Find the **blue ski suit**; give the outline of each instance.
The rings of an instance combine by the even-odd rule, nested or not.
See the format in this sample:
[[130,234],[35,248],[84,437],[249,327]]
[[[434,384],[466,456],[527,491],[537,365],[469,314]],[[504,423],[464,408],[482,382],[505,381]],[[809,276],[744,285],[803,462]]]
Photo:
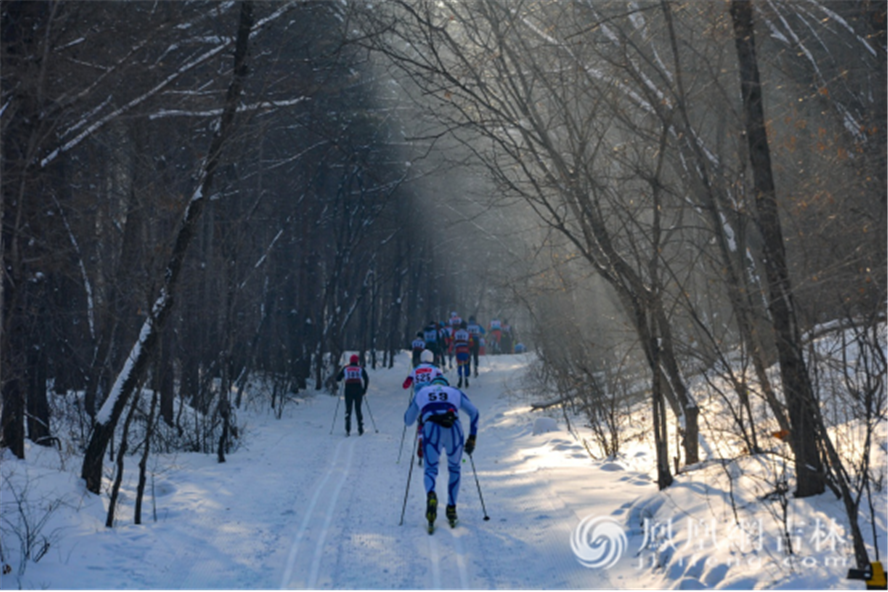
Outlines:
[[464,441],[464,433],[459,417],[460,408],[470,417],[470,435],[477,435],[479,413],[477,409],[463,392],[453,387],[435,384],[422,388],[416,392],[404,416],[405,423],[409,426],[419,419],[421,424],[423,453],[425,464],[424,481],[426,492],[434,491],[442,449],[447,450],[449,478],[448,486],[448,505],[456,505],[460,483],[460,472]]

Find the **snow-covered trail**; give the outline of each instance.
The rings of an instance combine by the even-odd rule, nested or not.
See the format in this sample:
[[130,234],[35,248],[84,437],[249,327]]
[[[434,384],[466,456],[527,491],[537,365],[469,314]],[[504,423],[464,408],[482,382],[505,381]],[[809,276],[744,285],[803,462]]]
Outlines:
[[[405,355],[402,366],[371,373],[371,386],[367,400],[378,434],[365,408],[365,436],[345,438],[341,407],[331,436],[327,425],[299,437],[305,453],[328,459],[326,472],[303,476],[299,482],[312,484],[300,494],[298,522],[278,586],[284,588],[384,588],[461,589],[581,587],[608,587],[608,580],[578,564],[569,547],[570,533],[581,517],[576,513],[590,508],[589,500],[611,488],[595,484],[592,463],[580,445],[561,432],[532,436],[532,417],[505,396],[524,359],[511,357],[485,358],[480,377],[465,390],[482,413],[476,455],[477,485],[469,462],[464,462],[459,507],[461,524],[452,530],[441,517],[433,537],[425,532],[422,468],[414,464],[404,522],[399,524],[414,442],[414,429],[407,430],[401,462],[397,462],[403,429],[402,417],[410,395],[399,387],[408,370]],[[334,416],[335,398],[320,398],[311,406],[318,419]],[[444,496],[447,474],[445,462],[438,477],[439,496]],[[491,520],[485,522],[478,490],[479,483]],[[562,452],[556,466],[550,466],[553,447]],[[588,468],[588,480],[576,475],[578,465]],[[606,498],[617,509],[627,500]],[[604,479],[619,478],[605,472]],[[594,511],[605,511],[596,502]]]
[[[404,431],[403,414],[409,401],[409,393],[399,387],[408,370],[405,365],[394,369],[371,372],[371,385],[364,409],[365,433],[361,438],[355,435],[356,422],[353,417],[352,437],[344,438],[343,409],[341,404],[331,436],[329,426],[299,438],[307,454],[327,458],[328,471],[318,478],[300,480],[313,485],[300,497],[301,519],[276,588],[402,588],[461,589],[494,587],[490,577],[472,564],[472,529],[462,526],[453,531],[441,519],[436,537],[426,534],[424,526],[424,493],[421,467],[414,464],[411,476],[412,450],[415,444],[415,427]],[[474,481],[466,463],[460,505],[464,522],[482,523],[482,515]],[[312,403],[312,411],[331,420],[336,410],[336,398],[319,398]],[[408,475],[411,482],[403,527],[399,525]],[[446,482],[446,468],[442,467],[439,482],[442,488]],[[404,441],[400,464],[398,460],[402,436]],[[342,461],[347,449],[353,460]]]
[[[248,436],[245,445],[220,465],[212,456],[192,454],[176,456],[173,465],[156,477],[158,522],[136,527],[127,520],[131,499],[125,498],[119,525],[109,530],[95,523],[93,532],[76,532],[90,541],[81,546],[67,538],[57,570],[48,565],[34,585],[55,588],[232,589],[288,589],[292,588],[381,589],[610,588],[628,586],[618,572],[591,570],[580,565],[570,549],[571,531],[589,514],[621,516],[629,504],[626,491],[651,492],[656,487],[644,476],[593,461],[565,429],[533,435],[534,415],[516,394],[524,356],[485,357],[479,377],[465,390],[481,413],[475,467],[490,521],[485,520],[471,464],[465,458],[459,504],[460,525],[451,530],[441,514],[435,535],[426,534],[422,467],[414,466],[403,526],[399,524],[412,454],[415,429],[407,429],[402,460],[397,463],[409,395],[400,385],[409,370],[409,357],[404,353],[392,369],[371,370],[363,436],[357,437],[354,417],[352,437],[345,437],[342,403],[330,434],[337,397],[320,394],[285,409],[284,417],[239,414]],[[447,468],[443,462],[438,478],[439,499],[446,500]]]
[[[721,462],[699,464],[677,476],[675,484],[660,494],[652,480],[651,444],[644,436],[644,410],[637,412],[618,461],[594,461],[567,430],[558,411],[532,413],[520,379],[531,355],[484,357],[480,377],[465,389],[480,412],[478,444],[473,458],[490,521],[485,520],[471,464],[466,457],[459,503],[460,525],[451,530],[442,515],[432,537],[425,529],[423,475],[413,458],[414,429],[407,430],[402,461],[398,457],[409,394],[400,387],[410,368],[406,352],[392,369],[371,370],[364,435],[345,438],[342,404],[336,412],[337,397],[320,393],[286,404],[282,419],[275,418],[257,390],[253,411],[238,410],[241,446],[220,465],[213,454],[152,455],[142,526],[132,524],[138,460],[128,457],[114,529],[104,527],[109,495],[91,495],[76,474],[80,459],[73,448],[27,447],[27,461],[2,456],[0,558],[14,570],[0,575],[2,589],[489,589],[790,588],[794,589],[863,588],[845,577],[852,558],[849,544],[825,545],[850,539],[842,531],[842,504],[830,494],[792,501],[794,564],[787,565],[781,518],[765,500],[774,484],[768,479],[778,467],[759,456],[740,457],[728,471]],[[602,540],[616,541],[620,560],[610,568],[589,569],[578,562],[570,542],[578,531],[591,558]],[[37,561],[19,562],[23,515],[43,556]],[[876,495],[876,523],[881,549],[885,549],[885,490]],[[885,426],[881,426],[873,466],[885,466]],[[447,463],[438,475],[439,500],[446,499]],[[414,467],[403,525],[399,525],[409,471]],[[106,462],[106,479],[113,477],[112,465]],[[585,526],[607,526],[593,533]]]

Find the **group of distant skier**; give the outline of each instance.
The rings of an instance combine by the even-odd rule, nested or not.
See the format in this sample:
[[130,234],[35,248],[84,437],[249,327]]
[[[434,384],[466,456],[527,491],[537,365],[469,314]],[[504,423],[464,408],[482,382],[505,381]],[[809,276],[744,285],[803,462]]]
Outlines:
[[[454,311],[447,323],[430,322],[417,336],[411,345],[413,368],[401,386],[411,390],[410,402],[404,416],[405,428],[418,421],[416,440],[417,457],[424,466],[424,482],[426,493],[426,517],[430,534],[434,529],[438,502],[435,485],[442,452],[446,452],[449,476],[446,516],[451,528],[457,525],[456,506],[460,484],[463,451],[471,457],[475,448],[478,428],[479,412],[461,388],[468,387],[474,361],[474,377],[478,376],[479,356],[486,344],[495,353],[512,353],[513,333],[507,321],[492,318],[486,330],[471,315],[467,323]],[[344,381],[346,435],[350,435],[352,411],[356,414],[358,434],[364,434],[362,399],[369,385],[369,378],[357,355],[351,355],[347,366],[341,369],[335,378],[337,383]],[[451,387],[441,368],[454,367],[454,358],[459,378],[457,387]],[[467,413],[470,421],[468,438],[458,417],[460,409]]]
[[492,318],[486,330],[472,315],[466,322],[455,310],[447,322],[430,321],[422,330],[418,331],[411,345],[413,366],[418,366],[420,362],[419,356],[424,349],[433,352],[435,365],[445,368],[454,368],[454,357],[459,378],[458,388],[462,388],[465,377],[465,386],[469,386],[469,375],[478,376],[479,356],[487,354],[509,354],[515,351],[515,337],[514,332],[507,319]]

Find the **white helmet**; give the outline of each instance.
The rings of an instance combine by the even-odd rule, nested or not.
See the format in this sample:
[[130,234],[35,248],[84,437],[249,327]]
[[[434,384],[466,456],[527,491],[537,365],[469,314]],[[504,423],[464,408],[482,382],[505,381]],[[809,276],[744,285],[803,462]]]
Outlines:
[[432,363],[434,359],[434,354],[430,350],[426,349],[421,352],[420,358],[421,362],[426,363]]

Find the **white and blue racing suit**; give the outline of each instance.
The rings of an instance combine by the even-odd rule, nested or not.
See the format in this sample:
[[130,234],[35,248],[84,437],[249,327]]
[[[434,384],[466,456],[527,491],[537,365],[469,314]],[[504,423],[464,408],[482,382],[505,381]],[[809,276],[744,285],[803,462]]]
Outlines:
[[464,433],[459,417],[459,409],[465,411],[470,416],[470,435],[477,435],[479,413],[477,409],[463,392],[455,388],[437,384],[421,388],[415,395],[404,416],[405,424],[410,425],[419,418],[422,426],[422,442],[425,465],[424,481],[426,492],[434,491],[442,449],[447,450],[449,475],[448,490],[448,505],[456,505],[460,482],[460,467],[464,443]]

